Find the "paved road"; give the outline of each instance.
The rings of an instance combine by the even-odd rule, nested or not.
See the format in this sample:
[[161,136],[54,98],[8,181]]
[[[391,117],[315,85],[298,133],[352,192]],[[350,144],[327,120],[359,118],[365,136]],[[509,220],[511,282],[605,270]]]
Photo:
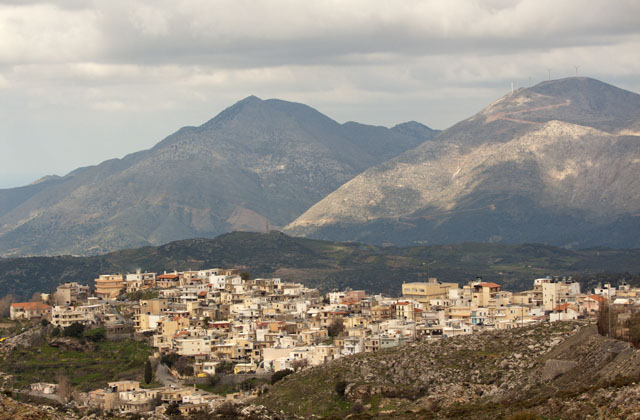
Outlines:
[[172,375],[166,365],[159,363],[156,370],[155,380],[163,384],[163,386],[168,386],[181,387],[183,382]]

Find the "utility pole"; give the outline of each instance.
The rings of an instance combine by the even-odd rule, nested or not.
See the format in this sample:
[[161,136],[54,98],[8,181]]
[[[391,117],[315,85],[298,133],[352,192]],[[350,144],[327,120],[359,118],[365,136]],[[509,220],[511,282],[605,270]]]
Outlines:
[[[608,336],[610,339],[611,335],[611,310],[610,299],[608,303],[607,301],[608,319]],[[609,296],[608,297],[609,299]]]

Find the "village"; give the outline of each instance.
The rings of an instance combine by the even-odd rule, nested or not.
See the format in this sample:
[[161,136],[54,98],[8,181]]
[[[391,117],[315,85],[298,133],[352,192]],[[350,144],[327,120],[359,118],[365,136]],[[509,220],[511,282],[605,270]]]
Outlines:
[[[154,348],[155,377],[164,372],[160,387],[143,388],[140,381],[130,380],[109,382],[107,387],[91,391],[75,402],[98,410],[142,413],[156,410],[163,413],[170,409],[185,414],[204,409],[218,407],[231,399],[247,399],[263,391],[260,387],[223,396],[200,389],[194,385],[222,375],[244,379],[252,377],[273,378],[353,354],[378,351],[416,340],[432,340],[496,329],[511,329],[543,322],[566,321],[596,316],[602,305],[630,305],[639,297],[640,290],[623,283],[614,288],[609,284],[596,287],[593,293],[582,293],[579,283],[569,278],[549,277],[534,279],[531,290],[516,292],[502,290],[501,285],[478,278],[461,285],[430,278],[425,282],[402,283],[401,297],[370,295],[364,290],[333,291],[323,294],[300,283],[283,281],[277,278],[251,278],[250,274],[236,269],[214,269],[159,274],[139,271],[126,274],[100,275],[95,281],[95,289],[76,283],[61,284],[54,293],[41,295],[42,302],[13,303],[10,308],[11,320],[41,319],[61,329],[80,325],[86,328],[104,327],[107,339],[132,338],[148,342]],[[29,390],[43,394],[55,394],[57,385],[50,383],[34,383]],[[164,361],[182,359],[181,366]],[[194,386],[183,385],[191,377]]]

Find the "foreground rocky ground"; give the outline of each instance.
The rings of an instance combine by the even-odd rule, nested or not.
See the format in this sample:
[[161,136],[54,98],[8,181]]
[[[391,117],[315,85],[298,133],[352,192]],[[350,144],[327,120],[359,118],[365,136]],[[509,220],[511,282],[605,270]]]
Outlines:
[[496,331],[447,339],[443,341],[414,343],[395,350],[341,359],[326,366],[307,370],[284,380],[258,401],[271,409],[306,416],[314,414],[337,419],[351,414],[352,418],[492,419],[529,415],[521,418],[576,419],[618,419],[640,418],[639,387],[636,382],[640,382],[640,352],[627,343],[599,336],[594,326],[576,323],[557,323],[507,331]]
[[[391,350],[340,359],[323,366],[307,369],[283,379],[250,405],[229,405],[216,412],[192,415],[193,419],[268,419],[321,418],[384,419],[391,418],[414,419],[490,419],[524,420],[529,419],[640,419],[640,352],[627,343],[599,336],[594,326],[587,323],[556,323],[505,331],[494,331],[436,341],[422,341]],[[21,403],[4,396],[0,405],[0,419],[89,419],[114,418],[83,415],[67,410]],[[174,419],[180,417],[157,414],[146,419]],[[139,418],[134,415],[118,418]]]

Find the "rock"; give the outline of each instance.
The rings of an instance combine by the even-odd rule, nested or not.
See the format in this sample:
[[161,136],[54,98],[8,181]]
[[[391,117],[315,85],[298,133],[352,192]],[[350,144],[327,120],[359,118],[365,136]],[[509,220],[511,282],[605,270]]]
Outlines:
[[547,381],[552,380],[569,371],[576,367],[578,365],[575,361],[561,360],[550,359],[546,361],[542,371],[542,380]]

